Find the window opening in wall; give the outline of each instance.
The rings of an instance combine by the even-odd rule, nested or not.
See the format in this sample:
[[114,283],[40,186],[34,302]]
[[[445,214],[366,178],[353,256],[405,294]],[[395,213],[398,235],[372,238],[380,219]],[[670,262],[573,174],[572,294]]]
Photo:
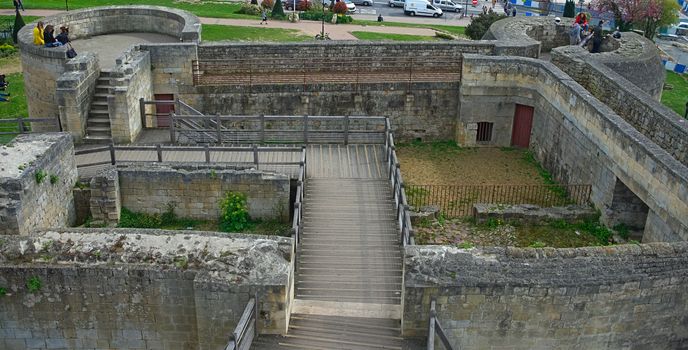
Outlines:
[[493,123],[489,122],[478,122],[478,125],[476,138],[476,142],[490,142],[492,138]]

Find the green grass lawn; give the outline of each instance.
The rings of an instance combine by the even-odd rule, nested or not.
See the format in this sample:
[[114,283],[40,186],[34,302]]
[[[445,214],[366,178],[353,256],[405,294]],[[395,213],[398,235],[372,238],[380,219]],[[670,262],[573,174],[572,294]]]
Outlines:
[[670,108],[680,115],[685,116],[685,107],[688,100],[688,75],[683,75],[673,72],[667,71],[666,84],[672,85],[674,89],[668,90],[664,90],[662,94],[661,101],[664,105]]
[[380,33],[374,32],[358,31],[354,31],[350,33],[360,40],[382,40],[405,41],[434,41],[439,39],[434,36],[409,35],[405,34]]
[[[9,98],[10,102],[0,102],[0,119],[13,119],[21,117],[25,118],[28,115],[26,98],[24,92],[24,83],[22,73],[15,73],[7,76],[6,79],[10,84],[8,88],[4,92],[8,92],[12,95]],[[0,123],[0,131],[4,132],[17,130],[17,123]],[[12,140],[15,135],[0,135],[0,144],[5,144]],[[2,71],[2,63],[3,59],[0,59],[0,71]]]
[[227,25],[208,25],[204,24],[202,28],[202,33],[203,41],[219,41],[223,40],[242,41],[263,41],[286,42],[294,42],[311,40],[311,37],[302,34],[298,30],[277,28],[259,27],[225,26]]

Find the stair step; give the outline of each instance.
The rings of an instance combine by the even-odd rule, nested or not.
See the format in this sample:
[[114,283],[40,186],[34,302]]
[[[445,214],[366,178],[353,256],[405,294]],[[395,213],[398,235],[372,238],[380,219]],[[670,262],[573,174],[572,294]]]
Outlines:
[[399,305],[401,302],[400,292],[396,294],[390,293],[386,295],[337,295],[336,290],[331,291],[322,291],[318,294],[309,293],[309,294],[302,293],[297,291],[297,298],[306,301],[320,301],[341,303],[342,302],[369,303],[375,303],[391,305]]
[[343,325],[362,326],[380,329],[386,329],[392,331],[400,331],[400,320],[396,319],[380,318],[358,317],[331,316],[323,315],[300,314],[297,313],[292,315],[290,319],[295,321],[295,324],[309,323],[312,322],[316,324]]
[[87,123],[100,124],[105,124],[110,125],[110,122],[109,118],[106,118],[98,116],[98,117],[87,118]]
[[87,128],[87,132],[91,133],[92,132],[110,132],[112,128],[108,127],[98,126],[88,126]]

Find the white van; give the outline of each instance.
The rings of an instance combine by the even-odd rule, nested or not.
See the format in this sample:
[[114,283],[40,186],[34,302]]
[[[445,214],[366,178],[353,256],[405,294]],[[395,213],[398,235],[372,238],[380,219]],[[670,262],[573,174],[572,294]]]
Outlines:
[[404,7],[404,11],[406,15],[414,16],[417,15],[426,16],[439,17],[443,14],[442,10],[430,4],[430,2],[426,0],[406,0]]
[[456,13],[460,12],[464,9],[463,8],[460,4],[456,4],[456,3],[450,0],[433,0],[433,5],[438,8],[445,11],[458,12]]

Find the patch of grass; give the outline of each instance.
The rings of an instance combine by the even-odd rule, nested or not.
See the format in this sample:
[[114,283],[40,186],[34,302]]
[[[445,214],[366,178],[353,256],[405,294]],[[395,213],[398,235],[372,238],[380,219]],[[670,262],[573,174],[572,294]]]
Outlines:
[[554,185],[549,189],[562,199],[566,199],[568,196],[566,189],[556,182],[549,171],[543,168],[541,164],[536,160],[533,152],[528,151],[524,153],[523,159],[528,163],[536,167],[537,171],[539,175],[542,179],[545,184],[550,185]]
[[0,287],[0,297],[4,297],[7,293],[7,289],[4,287]]
[[303,35],[299,30],[275,28],[261,27],[246,27],[238,26],[216,25],[205,24],[203,27],[203,41],[220,41],[224,40],[239,41],[261,41],[284,42],[298,42],[312,40],[311,36]]
[[527,247],[534,248],[543,248],[547,246],[545,243],[538,241],[536,241],[532,243]]
[[688,76],[672,72],[667,71],[666,84],[672,85],[673,89],[669,90],[665,90],[662,92],[661,101],[664,105],[673,110],[682,117],[685,116],[685,107],[688,100]]
[[274,235],[287,237],[291,235],[291,225],[283,223],[273,220],[267,220],[265,221],[255,221],[251,222],[249,229],[246,231],[249,233],[265,235]]
[[403,41],[435,41],[439,39],[433,36],[411,35],[405,34],[383,33],[360,31],[354,31],[350,33],[360,40],[366,40],[375,41],[380,40]]
[[27,280],[26,285],[27,288],[30,293],[35,293],[39,291],[42,287],[42,283],[39,277],[35,276],[33,276]]
[[457,247],[461,249],[470,249],[474,247],[474,244],[470,242],[462,242],[458,244]]
[[[260,18],[256,15],[245,15],[236,13],[241,7],[240,3],[229,2],[207,1],[193,2],[170,0],[145,0],[141,1],[123,0],[69,0],[69,9],[72,10],[90,7],[116,5],[151,5],[172,7],[188,11],[200,17],[229,18]],[[65,2],[52,0],[32,0],[25,3],[26,9],[44,9],[65,10]],[[0,8],[13,8],[12,2],[4,1],[0,4]]]
[[[10,93],[9,102],[0,102],[0,119],[9,119],[26,118],[28,114],[28,110],[25,93],[24,92],[24,84],[23,75],[20,73],[6,75],[6,79],[10,85],[2,92]],[[0,122],[0,131],[4,132],[13,131],[17,131],[18,127],[17,123],[4,123]],[[0,144],[5,144],[14,139],[15,135],[0,135]],[[0,62],[0,71],[2,66]]]
[[528,224],[516,226],[517,242],[517,246],[538,248],[545,247],[563,248],[568,247],[577,247],[607,245],[611,243],[612,231],[598,222],[593,220],[577,223],[568,223],[564,221],[554,221],[544,225],[530,225]]
[[628,239],[630,234],[630,230],[628,226],[623,223],[621,223],[614,226],[613,229],[615,231],[619,234],[620,237],[626,240]]

